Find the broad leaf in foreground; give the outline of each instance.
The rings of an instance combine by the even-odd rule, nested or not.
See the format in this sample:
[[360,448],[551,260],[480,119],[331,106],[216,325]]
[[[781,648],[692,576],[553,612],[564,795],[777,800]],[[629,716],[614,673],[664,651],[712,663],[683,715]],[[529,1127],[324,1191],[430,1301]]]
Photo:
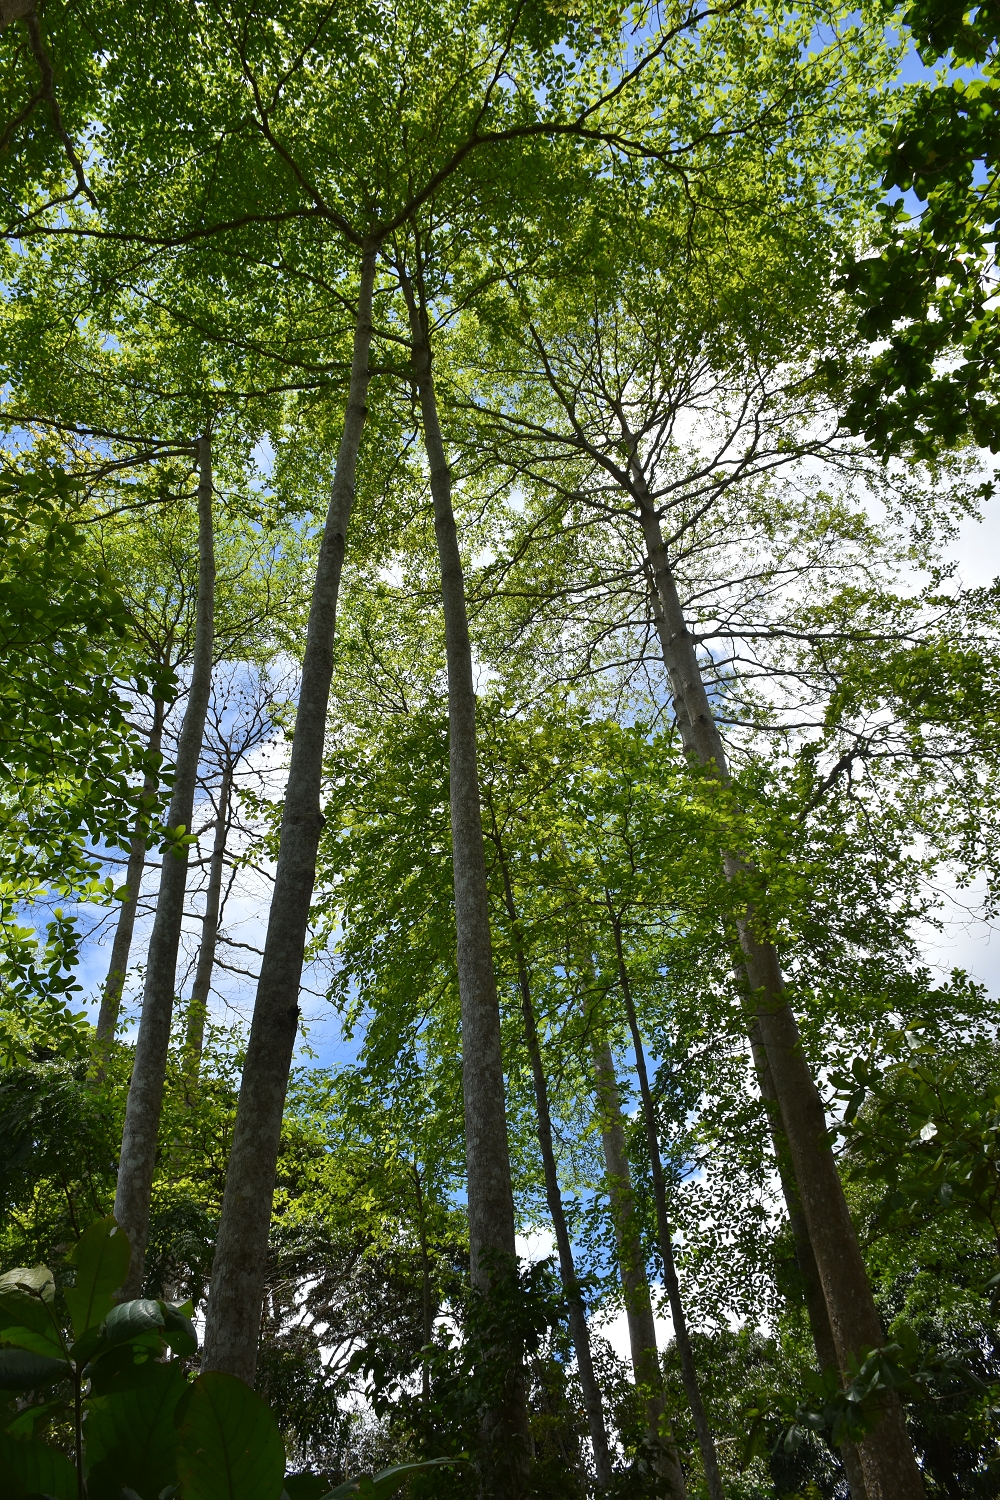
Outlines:
[[183,1400],[177,1455],[177,1472],[185,1500],[281,1500],[284,1469],[284,1446],[275,1420],[266,1403],[238,1378],[219,1372],[208,1372],[197,1379]]
[[74,1333],[78,1339],[87,1329],[100,1324],[114,1308],[114,1293],[122,1284],[128,1269],[129,1242],[112,1215],[94,1224],[86,1231],[75,1247],[70,1258],[77,1268],[75,1286],[66,1289],[64,1296],[73,1321]]
[[77,1500],[78,1486],[76,1470],[67,1458],[57,1450],[36,1440],[11,1438],[7,1433],[0,1433],[0,1500],[19,1500],[25,1496],[43,1495],[55,1500]]

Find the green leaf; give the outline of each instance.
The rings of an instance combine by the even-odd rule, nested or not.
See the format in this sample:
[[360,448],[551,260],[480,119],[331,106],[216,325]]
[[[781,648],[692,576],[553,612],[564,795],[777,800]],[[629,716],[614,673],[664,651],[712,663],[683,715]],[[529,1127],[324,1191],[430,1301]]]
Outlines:
[[65,1360],[59,1360],[29,1351],[17,1349],[0,1349],[0,1389],[22,1391],[32,1390],[69,1377],[71,1373],[70,1367]]
[[181,1426],[177,1454],[177,1469],[184,1500],[280,1500],[284,1470],[284,1447],[274,1417],[260,1397],[238,1379],[217,1371],[199,1376],[190,1389],[180,1411]]
[[160,1301],[158,1305],[164,1319],[164,1340],[177,1356],[184,1357],[197,1353],[198,1343],[196,1331],[190,1318],[183,1309],[190,1308],[190,1303],[176,1305]]
[[49,1332],[54,1324],[49,1310],[54,1298],[55,1288],[52,1273],[44,1264],[29,1268],[16,1268],[0,1277],[0,1328],[25,1327],[43,1333]]
[[156,1371],[163,1367],[157,1362],[156,1356],[162,1346],[158,1344],[152,1347],[145,1343],[141,1342],[137,1344],[123,1344],[103,1353],[85,1368],[84,1375],[91,1380],[91,1391],[96,1396],[110,1395],[135,1389],[156,1378]]
[[[90,1374],[100,1365],[110,1350],[126,1344],[131,1346],[129,1354],[137,1356],[136,1363],[155,1358],[162,1352],[165,1338],[165,1316],[160,1303],[149,1299],[136,1299],[115,1306],[98,1329],[90,1328],[73,1347],[74,1355],[80,1360],[87,1360]],[[186,1344],[190,1341],[177,1336],[177,1342]],[[185,1347],[182,1352],[191,1352]]]
[[13,1438],[33,1438],[37,1429],[54,1416],[67,1416],[69,1412],[69,1401],[65,1398],[59,1399],[35,1405],[28,1406],[9,1421],[0,1416],[0,1426]]
[[25,1326],[4,1328],[0,1333],[0,1341],[31,1351],[48,1358],[64,1358],[64,1352],[57,1327],[53,1322],[49,1332],[41,1332]]
[[80,1338],[71,1345],[70,1353],[75,1362],[79,1365],[85,1363],[94,1357],[96,1353],[105,1347],[103,1332],[103,1327],[92,1327]]
[[88,1413],[85,1428],[88,1500],[118,1500],[123,1487],[131,1488],[143,1497],[155,1497],[177,1480],[176,1461],[178,1434],[174,1419],[177,1403],[186,1390],[186,1380],[177,1362],[166,1364],[152,1363],[137,1386],[117,1393],[92,1397],[87,1403]]
[[458,1458],[440,1458],[390,1467],[373,1476],[363,1475],[349,1480],[326,1493],[321,1500],[349,1500],[356,1496],[364,1500],[385,1500],[394,1495],[411,1474],[439,1466],[454,1465],[465,1461]]
[[50,1496],[54,1500],[78,1500],[78,1483],[76,1470],[66,1457],[57,1450],[39,1441],[13,1438],[0,1432],[0,1495],[6,1500],[25,1495],[31,1496],[38,1495]]
[[162,1338],[166,1319],[159,1303],[151,1299],[136,1299],[116,1305],[104,1320],[102,1331],[105,1344],[109,1347],[151,1334]]
[[69,1259],[77,1268],[75,1285],[64,1293],[71,1315],[77,1339],[90,1328],[99,1325],[114,1307],[114,1293],[124,1282],[130,1259],[130,1247],[127,1238],[112,1215],[90,1226],[75,1247]]
[[290,1500],[322,1500],[329,1492],[329,1478],[320,1474],[304,1472],[285,1476],[283,1493]]

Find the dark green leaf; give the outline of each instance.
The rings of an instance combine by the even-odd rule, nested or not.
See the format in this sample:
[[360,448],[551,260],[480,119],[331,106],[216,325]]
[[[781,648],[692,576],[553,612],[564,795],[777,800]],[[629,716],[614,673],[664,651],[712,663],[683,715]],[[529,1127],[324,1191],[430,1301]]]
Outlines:
[[162,1338],[165,1325],[165,1317],[160,1304],[150,1299],[137,1299],[116,1305],[104,1320],[102,1332],[105,1344],[109,1347],[122,1343],[132,1341],[145,1335],[153,1334]]
[[176,1355],[183,1357],[196,1353],[198,1346],[197,1335],[192,1321],[179,1306],[161,1301],[158,1305],[164,1318],[164,1339]]
[[162,1346],[141,1341],[137,1343],[122,1344],[100,1353],[86,1368],[84,1373],[90,1381],[93,1394],[103,1396],[136,1389],[157,1378],[156,1371],[162,1367],[156,1360]]
[[54,1500],[77,1500],[78,1486],[76,1470],[66,1457],[55,1449],[35,1440],[16,1439],[0,1432],[0,1495],[6,1500],[8,1496],[13,1500],[22,1495],[48,1495]]
[[291,1500],[322,1500],[329,1492],[329,1479],[323,1475],[312,1473],[299,1473],[285,1476],[284,1483],[284,1494]]
[[176,1465],[185,1500],[280,1500],[284,1468],[284,1447],[274,1417],[260,1397],[235,1377],[212,1371],[196,1379],[183,1403]]
[[21,1391],[32,1390],[69,1377],[71,1373],[70,1367],[65,1360],[59,1360],[25,1350],[15,1349],[0,1349],[0,1389]]
[[177,1362],[165,1364],[152,1363],[141,1384],[115,1394],[99,1395],[89,1399],[85,1430],[88,1473],[87,1479],[89,1500],[117,1500],[123,1485],[136,1490],[142,1497],[154,1497],[176,1481],[176,1454],[178,1435],[173,1416],[187,1383]]
[[410,1475],[439,1466],[454,1465],[464,1460],[454,1458],[440,1458],[390,1467],[373,1476],[364,1475],[347,1481],[327,1493],[321,1500],[349,1500],[356,1496],[364,1500],[387,1500],[394,1495]]

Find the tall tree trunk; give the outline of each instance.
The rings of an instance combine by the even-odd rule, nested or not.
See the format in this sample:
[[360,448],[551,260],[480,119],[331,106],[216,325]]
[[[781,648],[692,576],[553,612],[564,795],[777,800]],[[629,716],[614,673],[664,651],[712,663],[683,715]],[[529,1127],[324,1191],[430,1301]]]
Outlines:
[[[173,1005],[178,950],[182,927],[188,863],[188,846],[182,843],[174,848],[164,845],[156,910],[147,956],[146,981],[124,1127],[114,1214],[132,1244],[129,1271],[122,1289],[123,1300],[140,1296]],[[172,796],[167,828],[190,835],[198,767],[209,699],[213,659],[215,575],[211,438],[207,434],[197,444],[198,469],[199,565],[195,640],[188,699],[179,736]]]
[[[767,1057],[755,1022],[750,1027],[750,1042],[761,1094],[768,1115],[769,1131],[792,1235],[796,1261],[802,1281],[806,1310],[820,1370],[837,1367],[837,1354],[815,1258],[798,1194],[788,1168],[787,1145],[784,1140],[773,1082]],[[840,1452],[849,1484],[850,1500],[868,1500],[860,1454],[856,1444],[846,1441],[840,1445]],[[745,990],[745,977],[740,991]]]
[[254,1384],[271,1212],[282,1116],[297,1027],[299,989],[321,827],[320,794],[338,598],[348,525],[354,499],[357,458],[367,411],[373,296],[377,251],[373,246],[363,253],[348,401],[311,604],[268,926],[243,1074],[210,1286],[202,1369],[224,1371]]
[[655,1113],[641,1035],[633,1001],[622,941],[621,923],[608,901],[624,1006],[633,1044],[636,1072],[639,1081],[653,1186],[658,1237],[666,1287],[680,1360],[683,1383],[691,1411],[705,1473],[710,1500],[725,1500],[715,1444],[702,1397],[678,1282],[667,1210],[665,1182],[659,1147]]
[[414,1161],[411,1165],[414,1182],[418,1221],[418,1231],[421,1259],[422,1285],[422,1324],[423,1342],[422,1365],[422,1400],[426,1409],[430,1396],[430,1373],[427,1350],[432,1340],[434,1311],[432,1291],[424,1199],[418,1167]]
[[542,1060],[521,928],[508,868],[501,840],[494,836],[504,886],[505,900],[514,940],[525,1035],[531,1068],[537,1115],[537,1132],[542,1159],[547,1201],[555,1237],[562,1281],[569,1308],[569,1326],[576,1356],[583,1400],[590,1433],[598,1486],[603,1489],[612,1481],[612,1467],[601,1392],[594,1370],[589,1332],[559,1185],[553,1142],[547,1080]]
[[[123,900],[113,942],[108,974],[102,995],[95,1040],[94,1078],[99,1082],[105,1075],[117,1028],[125,980],[127,973],[146,855],[148,815],[159,786],[159,770],[150,768],[144,775],[135,833],[131,842],[125,884],[127,894]],[[149,758],[160,757],[165,711],[165,701],[156,698],[153,703],[153,717],[147,747]]]
[[233,766],[227,751],[219,792],[219,811],[216,819],[205,906],[195,978],[187,1010],[184,1069],[188,1084],[192,1085],[197,1078],[203,1047],[209,995],[215,961],[226,847],[230,826],[230,804],[233,780]]
[[[419,395],[425,448],[429,468],[441,577],[449,693],[449,783],[459,991],[461,1008],[463,1086],[472,1285],[484,1293],[491,1287],[491,1272],[516,1268],[515,1224],[510,1169],[498,996],[493,963],[477,762],[476,704],[463,572],[451,494],[451,474],[440,430],[426,323],[409,281],[404,279],[411,326],[413,372]],[[515,1375],[503,1410],[487,1415],[488,1447],[496,1453],[495,1463],[480,1467],[484,1492],[515,1497],[524,1492],[531,1446],[523,1379]]]
[[620,1094],[608,1039],[594,1034],[590,1042],[595,1065],[598,1111],[606,1168],[612,1221],[616,1238],[635,1382],[645,1397],[647,1435],[656,1457],[656,1467],[661,1482],[660,1493],[671,1500],[686,1500],[687,1490],[671,1435],[664,1431],[666,1422],[662,1373],[659,1362],[650,1290],[635,1209],[635,1203],[623,1126]]
[[[761,1039],[768,1059],[794,1176],[823,1291],[841,1373],[846,1373],[852,1356],[883,1343],[884,1336],[830,1143],[823,1103],[802,1048],[797,1023],[786,1001],[777,953],[772,943],[757,936],[753,909],[747,906],[736,923]],[[666,553],[659,521],[635,464],[635,492],[654,589],[654,612],[684,751],[703,766],[711,766],[722,781],[729,782],[727,759]],[[925,1500],[925,1491],[908,1435],[901,1404],[894,1391],[885,1398],[878,1428],[859,1445],[868,1500]],[[750,865],[737,853],[724,855],[726,878],[740,883],[750,872]]]

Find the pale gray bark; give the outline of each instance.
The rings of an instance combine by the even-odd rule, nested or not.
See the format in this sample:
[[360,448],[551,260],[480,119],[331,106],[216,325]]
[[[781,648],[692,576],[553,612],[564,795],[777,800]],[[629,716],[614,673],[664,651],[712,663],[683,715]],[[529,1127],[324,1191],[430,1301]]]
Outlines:
[[322,817],[320,794],[338,598],[346,544],[346,532],[354,500],[357,458],[366,416],[376,251],[372,246],[363,252],[348,401],[312,597],[267,934],[243,1074],[211,1281],[201,1369],[224,1371],[254,1384],[271,1211],[282,1116],[298,1020],[298,998]]
[[[108,974],[102,995],[96,1032],[94,1074],[97,1080],[104,1078],[115,1037],[129,961],[146,855],[148,814],[159,786],[159,770],[150,768],[145,774],[140,797],[140,811],[130,849],[125,881],[126,895],[122,902],[113,942]],[[158,758],[161,749],[165,707],[163,700],[155,699],[153,705],[153,718],[147,745],[148,756]]]
[[[413,372],[419,395],[424,442],[428,461],[440,566],[449,694],[449,782],[458,972],[462,1036],[462,1064],[471,1273],[473,1286],[486,1293],[491,1285],[491,1271],[516,1268],[515,1224],[510,1170],[499,1009],[492,950],[477,761],[476,703],[463,571],[451,495],[451,474],[441,434],[431,368],[431,352],[423,314],[408,280],[403,278],[411,325]],[[531,1441],[522,1379],[513,1378],[504,1410],[488,1413],[485,1445],[495,1456],[490,1465],[480,1464],[480,1478],[484,1493],[514,1497],[522,1495],[527,1477]]]
[[[154,923],[147,954],[145,988],[131,1082],[127,1102],[114,1213],[131,1244],[131,1261],[121,1295],[125,1300],[140,1296],[172,1014],[178,949],[182,927],[188,863],[187,844],[164,848]],[[197,445],[198,468],[199,564],[196,629],[189,694],[178,741],[173,790],[167,821],[170,831],[190,833],[198,768],[210,692],[213,654],[215,576],[211,442],[206,434]]]
[[[884,1343],[884,1336],[831,1146],[822,1101],[801,1045],[797,1023],[787,1003],[776,948],[755,932],[753,911],[748,906],[737,920],[737,932],[755,1008],[754,1014],[770,1068],[794,1177],[821,1281],[840,1371],[846,1374],[851,1356]],[[665,549],[659,520],[646,495],[644,479],[635,461],[633,445],[633,486],[654,586],[654,612],[684,751],[702,766],[711,766],[722,781],[729,781],[727,759]],[[859,1446],[868,1500],[924,1500],[925,1492],[898,1398],[892,1393],[886,1398],[878,1428]],[[740,882],[752,869],[738,853],[728,853],[724,859],[726,878]]]
[[187,1011],[185,1047],[185,1071],[190,1082],[197,1078],[203,1047],[208,1001],[215,962],[226,848],[230,825],[230,805],[233,781],[233,765],[228,755],[224,761],[218,797],[218,814],[216,819],[196,971]]
[[654,1193],[658,1239],[664,1273],[664,1284],[667,1292],[681,1367],[682,1379],[690,1408],[704,1468],[710,1500],[725,1500],[715,1444],[702,1397],[675,1265],[666,1199],[666,1190],[658,1139],[655,1110],[648,1078],[648,1071],[624,953],[620,921],[608,902],[609,906],[623,1001],[634,1050],[636,1073],[639,1083]]
[[647,1437],[656,1454],[661,1496],[674,1500],[686,1500],[687,1489],[672,1437],[666,1429],[662,1374],[658,1356],[650,1289],[635,1210],[634,1194],[622,1120],[621,1100],[610,1047],[605,1037],[595,1034],[591,1039],[596,1078],[596,1090],[612,1222],[615,1232],[635,1383],[645,1397]]
[[542,1158],[547,1201],[556,1242],[561,1277],[569,1308],[569,1327],[576,1355],[582,1395],[590,1433],[598,1488],[604,1489],[612,1480],[612,1467],[602,1397],[594,1369],[589,1332],[559,1185],[553,1140],[547,1081],[540,1048],[522,932],[501,839],[495,833],[494,837],[503,881],[506,905],[514,939],[526,1043],[531,1067],[536,1107],[538,1140]]

